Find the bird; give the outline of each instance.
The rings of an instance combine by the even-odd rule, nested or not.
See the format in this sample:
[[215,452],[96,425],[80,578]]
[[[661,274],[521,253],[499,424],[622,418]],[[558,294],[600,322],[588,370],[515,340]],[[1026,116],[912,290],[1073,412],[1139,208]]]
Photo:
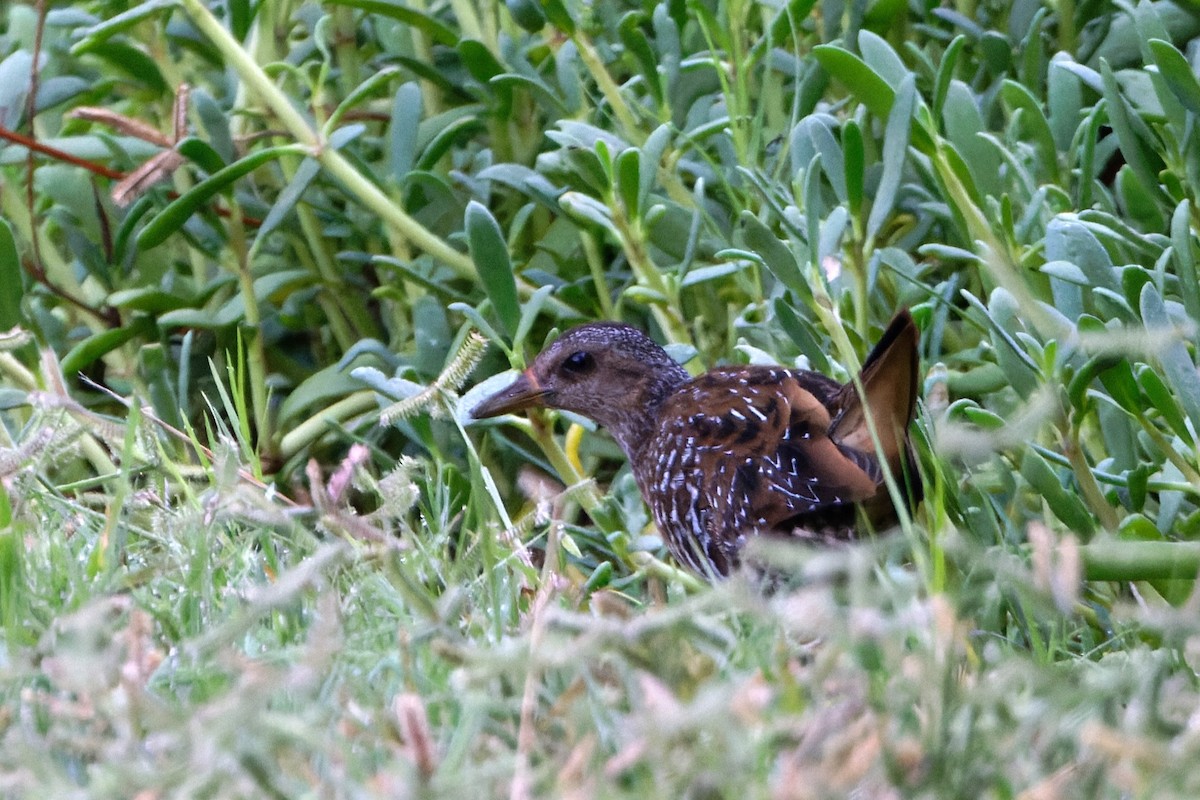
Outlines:
[[908,309],[902,309],[892,320],[863,363],[858,379],[844,384],[814,371],[767,365],[719,366],[694,378],[642,330],[619,322],[592,322],[569,329],[543,350],[512,384],[481,401],[470,413],[478,420],[540,407],[572,411],[606,427],[623,451],[664,542],[676,561],[698,574],[716,581],[740,566],[742,548],[752,536],[777,536],[825,544],[856,538],[857,507],[874,527],[890,524],[897,518],[880,463],[880,455],[912,505],[922,498],[908,431],[916,412],[919,331]]

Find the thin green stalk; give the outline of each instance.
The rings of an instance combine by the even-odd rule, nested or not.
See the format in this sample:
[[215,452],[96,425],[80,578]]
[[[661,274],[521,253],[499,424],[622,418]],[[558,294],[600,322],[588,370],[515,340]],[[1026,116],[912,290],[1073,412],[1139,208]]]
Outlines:
[[1137,417],[1143,429],[1164,455],[1180,472],[1193,488],[1193,494],[1200,489],[1200,473],[1173,447],[1171,443],[1153,423],[1142,414],[1138,414]]
[[[347,349],[357,341],[375,335],[374,326],[362,305],[353,301],[353,295],[342,290],[344,286],[343,278],[329,251],[328,241],[311,206],[305,203],[296,203],[295,210],[306,244],[306,250],[311,255],[324,290],[318,293],[317,299],[331,325],[332,333],[342,349]],[[294,156],[286,156],[281,159],[281,167],[289,180],[294,176],[300,162]],[[256,248],[260,240],[255,241]]]
[[[585,479],[575,468],[545,422],[544,412],[531,412],[530,417],[530,434],[556,471],[567,485],[573,486],[583,483]],[[601,504],[602,498],[599,491],[594,484],[588,484],[580,494],[578,498],[585,511],[592,512]]]
[[867,262],[869,258],[869,245],[863,247],[860,241],[852,248],[851,257],[845,261],[849,264],[854,277],[854,290],[852,298],[855,317],[855,329],[862,335],[866,335],[868,323],[868,271]]
[[537,593],[529,613],[529,667],[526,672],[520,707],[514,770],[510,791],[510,800],[528,800],[533,797],[532,755],[537,743],[535,714],[538,706],[538,693],[542,670],[537,663],[546,625],[546,610],[550,602],[558,592],[559,582],[554,579],[559,567],[559,547],[562,523],[558,520],[552,520],[548,529],[543,563]]
[[[203,286],[208,284],[214,277],[210,272],[212,264],[200,248],[188,247],[185,250],[185,256],[190,269],[191,276],[196,286]],[[192,175],[187,169],[177,169],[172,173],[171,180],[177,195],[182,196],[191,190],[196,185]],[[239,115],[235,114],[233,119],[237,119]]]
[[[259,96],[277,117],[285,129],[319,161],[329,174],[342,183],[352,195],[381,219],[394,235],[392,245],[407,258],[404,248],[411,244],[450,267],[461,278],[478,283],[478,276],[472,259],[431,232],[400,208],[398,204],[374,183],[359,173],[351,163],[336,150],[326,146],[317,129],[310,125],[253,59],[199,0],[180,0],[198,28],[213,44],[242,79],[244,86]],[[577,316],[577,312],[553,296],[547,304],[568,318]],[[524,298],[530,296],[536,289],[528,281],[518,280],[518,288]]]
[[638,125],[633,112],[627,103],[619,87],[608,71],[590,39],[577,31],[572,37],[582,61],[609,104],[626,140],[637,147],[645,141],[645,135]]
[[[1195,485],[1185,482],[1161,480],[1149,480],[1147,484],[1147,490],[1151,492],[1160,492],[1175,491],[1194,496],[1200,496],[1200,483]],[[1035,443],[1030,446],[1034,451],[1051,463],[1064,467],[1072,467],[1071,462],[1063,455],[1041,445]],[[1112,486],[1128,487],[1128,480],[1124,476],[1093,469],[1091,471],[1098,481]]]
[[483,43],[496,55],[500,55],[494,38],[486,38],[482,23],[474,5],[468,0],[450,0],[450,4],[463,39],[473,39]]
[[[754,163],[754,159],[748,158],[748,146],[744,129],[746,112],[744,100],[748,97],[744,83],[744,72],[739,67],[741,54],[736,43],[742,32],[741,20],[742,12],[737,0],[731,0],[727,8],[724,21],[730,26],[730,31],[720,31],[728,46],[722,47],[722,42],[717,40],[718,31],[713,31],[702,22],[699,27],[704,36],[713,70],[717,77],[726,106],[730,132],[735,152],[742,164]],[[723,52],[727,60],[719,58]],[[733,84],[729,81],[732,76]]]
[[38,387],[37,378],[21,362],[8,352],[0,352],[0,375],[5,375],[6,381],[10,381],[22,389],[29,391],[35,391]]
[[1077,45],[1077,39],[1075,25],[1075,5],[1074,0],[1057,0],[1057,29],[1059,37],[1058,48],[1060,52],[1069,53],[1075,53]]
[[268,409],[267,362],[264,343],[261,333],[262,319],[254,289],[254,279],[250,266],[244,226],[239,206],[231,202],[228,229],[230,233],[228,255],[233,261],[244,308],[245,328],[250,340],[246,342],[252,412],[258,436],[258,451],[261,457],[272,446],[273,432],[270,428],[270,417]]
[[[817,281],[812,286],[815,303],[815,310],[825,329],[829,332],[839,358],[851,374],[856,390],[862,398],[866,397],[860,378],[861,362],[835,311],[832,299],[828,294],[823,282]],[[899,481],[903,476],[894,474],[885,458],[879,457],[883,481],[896,512],[898,524],[910,541],[916,542],[916,535],[905,492],[901,488]],[[864,418],[873,445],[877,453],[883,453],[882,444],[873,415],[867,413]],[[913,552],[918,562],[918,568],[924,575],[929,575],[933,568],[921,557],[923,549],[913,546]]]
[[835,311],[833,300],[829,294],[824,279],[810,282],[814,300],[814,310],[824,329],[829,332],[837,357],[851,374],[856,374],[861,364],[858,355],[845,331],[844,324]]
[[[752,151],[752,143],[755,137],[753,129],[756,113],[751,111],[752,98],[760,95],[751,89],[751,81],[756,74],[755,65],[748,63],[748,55],[743,45],[748,37],[746,29],[747,16],[746,5],[740,0],[732,0],[729,4],[729,65],[736,89],[735,94],[726,98],[735,112],[730,119],[740,163],[747,164],[755,163],[758,154]],[[759,3],[751,3],[751,8],[757,8]]]
[[1171,579],[1195,579],[1200,571],[1200,542],[1107,541],[1080,546],[1084,569],[1084,579],[1094,581],[1129,581]]
[[354,416],[371,410],[378,405],[375,392],[369,389],[356,392],[321,410],[290,430],[280,441],[279,453],[282,458],[288,459],[330,430],[331,426],[335,426]]
[[651,311],[671,342],[691,343],[691,337],[683,321],[679,306],[677,293],[670,288],[660,271],[649,256],[640,225],[628,219],[624,208],[610,196],[609,203],[613,220],[632,271],[640,283],[666,299],[667,306],[656,303],[651,305]]
[[935,170],[955,208],[963,215],[970,237],[984,247],[984,262],[993,280],[1013,295],[1024,313],[1039,331],[1057,333],[1057,327],[1050,315],[1044,311],[1026,283],[1012,255],[1001,240],[996,236],[983,212],[974,204],[966,188],[959,179],[939,145],[935,144],[931,157]]
[[656,166],[658,183],[664,189],[671,200],[687,210],[698,210],[705,214],[703,204],[697,204],[694,194],[680,180],[678,169],[678,163],[684,153],[683,149],[668,148],[663,157],[662,164]]
[[603,264],[600,252],[595,239],[590,232],[584,229],[580,229],[579,235],[586,260],[593,279],[603,316],[607,319],[615,319],[615,310],[612,302],[610,288],[605,277]]
[[943,532],[952,529],[946,511],[946,506],[943,496],[944,487],[939,480],[935,493],[926,496],[925,503],[928,539],[928,562],[927,585],[931,593],[943,593],[947,587],[947,558]]
[[352,9],[336,5],[331,11],[334,20],[335,49],[339,74],[340,92],[342,97],[348,96],[362,80],[363,63],[357,42],[357,22]]
[[385,222],[395,235],[448,265],[461,277],[474,280],[477,274],[471,259],[431,232],[404,211],[376,185],[361,174],[336,150],[328,147],[317,131],[302,115],[200,0],[181,0],[186,11],[202,34],[208,38],[242,80],[271,110],[287,131],[312,154],[333,177],[342,182],[351,193]]
[[[442,93],[435,84],[424,78],[418,78],[421,91],[423,109],[425,118],[433,117],[445,109],[442,99]],[[426,36],[420,35],[417,29],[413,27],[411,37],[412,55],[419,63],[433,63],[434,59],[430,42]],[[425,0],[410,0],[408,5],[416,10],[427,11]]]
[[1060,442],[1064,452],[1070,462],[1081,492],[1085,501],[1100,521],[1103,527],[1110,531],[1115,531],[1119,525],[1119,520],[1115,509],[1108,503],[1100,489],[1083,453],[1078,437],[1078,430],[1072,429],[1064,431]]
[[[343,283],[338,279],[337,282],[324,284],[323,291],[318,292],[315,299],[329,321],[334,340],[344,349],[359,340],[376,334],[358,334],[347,319],[347,310],[339,304],[343,294]],[[301,221],[302,235],[284,233],[300,266],[316,276],[321,276],[323,271],[316,254],[318,248],[313,245],[300,212],[300,208],[296,208]],[[322,261],[331,261],[327,247],[320,247],[319,251],[323,256]],[[257,238],[251,254],[256,253]],[[315,222],[315,216],[310,212],[309,217]]]
[[649,552],[639,551],[630,554],[630,561],[648,577],[660,579],[667,583],[677,583],[690,593],[696,593],[704,590],[708,585],[705,581],[682,569],[659,559]]

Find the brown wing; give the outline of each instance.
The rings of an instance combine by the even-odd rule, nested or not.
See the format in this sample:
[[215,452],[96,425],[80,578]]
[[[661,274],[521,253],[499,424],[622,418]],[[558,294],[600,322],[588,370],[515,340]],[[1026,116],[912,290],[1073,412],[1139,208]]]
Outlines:
[[666,444],[677,441],[678,462],[668,454],[664,457],[673,463],[650,482],[658,484],[662,518],[658,521],[698,541],[711,559],[714,548],[736,552],[741,537],[752,532],[790,528],[792,519],[819,509],[861,501],[876,494],[879,471],[872,457],[838,445],[827,435],[832,420],[825,403],[842,388],[836,382],[815,373],[766,367],[715,370],[686,384],[668,400],[660,415],[662,426],[650,451],[666,453]]
[[[870,409],[892,470],[899,470],[899,457],[907,451],[906,431],[914,413],[917,381],[916,328],[907,312],[900,312],[868,357],[860,377],[867,401],[865,407],[853,383],[846,387],[817,373],[766,367],[718,369],[684,384],[665,403],[659,414],[660,429],[633,467],[661,532],[677,559],[700,572],[724,574],[733,566],[746,536],[766,532],[792,533],[797,529],[843,525],[853,503],[891,507],[889,498],[877,494],[882,476],[864,409]],[[913,497],[920,497],[919,485],[913,487]]]
[[884,456],[893,470],[898,470],[901,462],[900,455],[906,452],[907,429],[914,416],[918,384],[918,330],[909,312],[905,310],[896,315],[865,361],[858,380],[862,386],[862,395],[852,381],[843,388],[830,404],[837,414],[829,435],[843,447],[871,454],[876,452],[874,440],[866,423],[866,410],[870,411]]

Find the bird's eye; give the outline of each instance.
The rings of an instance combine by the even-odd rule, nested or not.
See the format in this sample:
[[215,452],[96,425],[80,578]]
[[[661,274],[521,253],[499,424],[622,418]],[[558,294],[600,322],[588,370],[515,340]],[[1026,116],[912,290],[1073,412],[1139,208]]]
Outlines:
[[582,375],[591,371],[595,366],[595,361],[593,356],[589,353],[585,351],[577,351],[568,356],[562,363],[562,368],[564,372],[573,375]]

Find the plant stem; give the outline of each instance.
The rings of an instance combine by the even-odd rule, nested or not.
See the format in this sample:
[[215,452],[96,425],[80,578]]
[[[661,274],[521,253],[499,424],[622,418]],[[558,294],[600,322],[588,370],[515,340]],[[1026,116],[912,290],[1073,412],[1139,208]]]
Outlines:
[[1114,541],[1107,541],[1080,546],[1080,551],[1083,558],[1085,580],[1098,581],[1127,581],[1169,579],[1185,579],[1194,580],[1200,572],[1200,543],[1194,542]]
[[691,343],[691,337],[683,321],[679,307],[677,293],[671,290],[657,266],[650,257],[646,248],[641,226],[629,219],[622,204],[610,197],[609,202],[613,221],[632,271],[640,283],[663,297],[668,305],[656,303],[651,305],[651,311],[670,341],[678,343]]
[[267,362],[262,333],[262,319],[254,289],[254,280],[250,264],[240,206],[231,201],[228,227],[230,235],[228,255],[233,261],[244,309],[245,330],[250,340],[246,342],[251,400],[258,441],[258,452],[260,456],[274,448],[268,408],[267,385]]
[[476,280],[476,272],[471,259],[431,232],[406,213],[374,183],[360,174],[348,160],[321,140],[317,131],[292,104],[261,68],[212,14],[201,0],[180,0],[196,26],[212,43],[243,81],[271,110],[289,133],[311,153],[333,177],[340,181],[366,206],[380,217],[396,236],[407,241],[451,267],[460,277]]
[[611,292],[603,271],[603,265],[599,249],[594,237],[589,231],[581,229],[579,233],[582,247],[593,279],[602,313],[606,319],[615,319],[615,311],[611,297]]
[[[530,413],[530,434],[566,485],[574,486],[583,482],[584,478],[576,469],[546,424],[543,412]],[[590,484],[581,492],[579,500],[585,511],[592,512],[600,505],[602,499],[594,484]]]
[[1077,430],[1071,429],[1064,431],[1060,442],[1064,452],[1070,462],[1081,492],[1085,500],[1099,519],[1103,527],[1110,531],[1115,531],[1119,524],[1116,512],[1106,499],[1100,489],[1080,446]]
[[328,431],[332,427],[357,414],[363,413],[378,406],[374,390],[363,390],[354,393],[334,403],[298,425],[281,438],[278,452],[282,458],[287,459]]
[[636,146],[641,145],[645,139],[629,106],[626,102],[619,87],[608,71],[590,39],[581,33],[576,33],[572,38],[578,49],[580,58],[608,102],[626,140]]

